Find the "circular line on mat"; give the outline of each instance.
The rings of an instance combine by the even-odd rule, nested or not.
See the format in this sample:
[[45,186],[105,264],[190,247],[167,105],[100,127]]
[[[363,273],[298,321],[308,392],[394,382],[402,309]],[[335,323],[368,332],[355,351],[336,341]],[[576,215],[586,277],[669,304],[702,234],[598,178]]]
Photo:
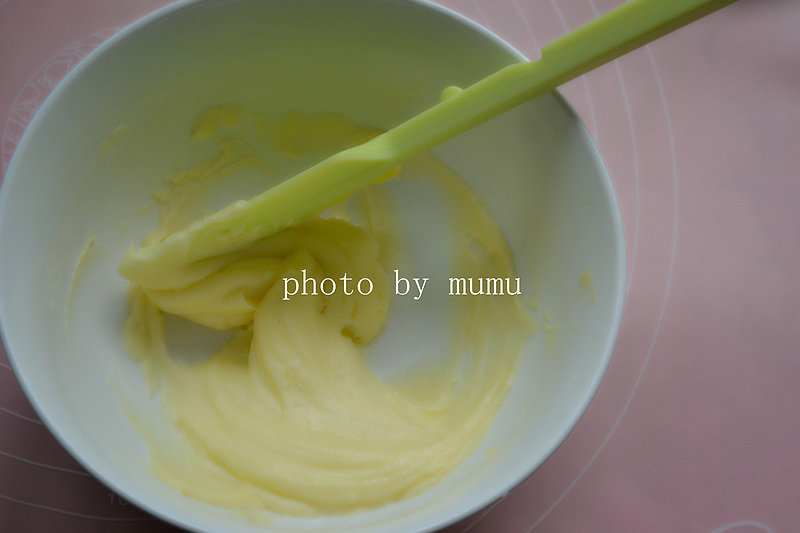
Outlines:
[[98,521],[115,522],[129,522],[158,521],[154,518],[150,517],[105,517],[74,512],[50,506],[26,501],[0,494],[0,498],[11,502],[30,507],[54,512],[65,515]]
[[[591,122],[592,136],[597,144],[599,144],[596,115],[586,75],[581,75],[580,78],[584,88],[584,92],[587,100]],[[569,33],[569,28],[561,10],[558,6],[555,0],[548,1],[555,11],[560,21],[565,33]]]
[[43,426],[45,425],[39,420],[16,412],[4,407],[0,407],[0,411],[28,422],[34,423]]
[[517,0],[511,0],[526,29],[530,37],[537,55],[540,55],[540,47],[536,38],[533,32],[530,24],[520,6]]
[[472,0],[472,4],[476,10],[480,18],[480,24],[491,31],[490,25],[486,16],[484,12],[480,6],[477,0]]
[[674,211],[673,224],[673,239],[669,265],[669,269],[664,298],[652,339],[643,364],[623,408],[609,432],[594,455],[567,488],[551,506],[525,533],[531,533],[555,508],[566,496],[578,482],[600,454],[613,435],[628,409],[641,381],[655,346],[667,305],[674,269],[677,243],[678,223],[678,184],[677,161],[675,146],[669,111],[663,86],[651,48],[648,44],[645,48],[652,65],[665,115],[669,145],[672,162],[673,186],[673,207]]
[[[636,140],[636,134],[629,97],[625,86],[620,62],[617,58],[613,63],[616,70],[619,82],[628,121],[628,126],[630,135],[634,169],[635,199],[634,231],[633,242],[633,249],[631,253],[631,263],[626,282],[626,297],[630,291],[634,276],[638,253],[641,203],[640,200],[640,165],[638,153],[638,148]],[[594,16],[599,18],[600,14],[593,0],[587,0],[592,9]]]
[[[633,270],[638,244],[640,207],[639,182],[639,162],[631,109],[618,61],[614,60],[616,66],[621,87],[631,135],[635,174],[636,206],[634,241],[631,274],[627,281],[626,296],[630,289]],[[624,405],[622,413],[597,451],[566,490],[535,524],[528,531],[536,527],[566,495],[582,476],[602,450],[624,414],[647,364],[647,360],[652,351],[666,304],[666,297],[669,291],[668,284],[662,309],[657,324],[650,350],[628,399]],[[599,144],[596,116],[586,75],[581,77],[589,109],[595,143]],[[472,529],[488,515],[506,498],[506,494],[483,510],[478,516],[459,533],[466,533]],[[527,17],[516,0],[512,0],[537,51],[539,46]],[[555,11],[565,32],[570,31],[562,12],[554,0],[550,0],[550,4]],[[482,19],[481,23],[488,28],[488,23],[485,15],[479,6],[476,0],[471,0]],[[588,0],[596,16],[600,15],[592,0]],[[673,243],[672,258],[669,277],[671,281],[671,274],[674,257],[675,247]],[[677,223],[677,208],[675,214]],[[673,164],[673,170],[677,167]]]
[[[622,100],[625,104],[625,113],[628,118],[628,131],[631,136],[631,149],[633,152],[633,175],[634,189],[636,197],[634,216],[633,233],[633,250],[631,253],[631,266],[628,273],[625,290],[625,297],[629,293],[633,284],[633,276],[636,271],[636,258],[639,252],[639,224],[641,212],[641,197],[639,183],[640,172],[639,165],[639,148],[636,143],[636,129],[633,123],[633,114],[631,111],[631,104],[622,74],[622,68],[619,59],[614,59],[614,67],[617,72],[617,77],[622,95]],[[594,0],[587,0],[592,8],[595,18],[600,17],[600,12],[594,2]]]
[[505,499],[508,494],[505,494],[487,507],[469,524],[465,528],[460,531],[460,533],[466,533],[469,531],[481,521],[486,516],[490,513]]
[[[619,415],[599,447],[584,467],[556,500],[545,512],[525,533],[529,533],[545,519],[574,487],[600,454],[612,437],[625,414],[640,383],[654,349],[668,300],[674,267],[677,241],[678,222],[677,161],[669,111],[658,69],[650,47],[646,47],[656,80],[665,116],[672,163],[673,191],[673,238],[667,282],[665,289],[664,298],[650,345],[639,373]],[[640,214],[640,167],[631,108],[619,63],[616,59],[614,62],[621,88],[626,111],[631,139],[634,161],[635,193],[636,202],[634,236],[634,245],[632,253],[631,269],[626,288],[626,296],[630,289],[638,250]],[[599,143],[595,114],[586,76],[582,76],[594,132],[595,143]],[[472,522],[460,532],[466,533],[491,513],[504,498],[501,498],[486,509]],[[563,15],[554,0],[550,0],[550,4],[555,10],[565,30],[569,30]],[[526,16],[517,6],[531,37],[535,41],[532,30]],[[588,1],[595,15],[599,17],[599,12],[593,0]]]
[[[638,253],[638,249],[640,228],[640,213],[641,209],[640,194],[640,164],[638,154],[638,146],[636,140],[636,133],[633,121],[631,108],[627,90],[625,89],[621,66],[619,60],[615,60],[614,63],[620,85],[627,116],[633,155],[635,192],[635,206],[634,225],[633,248],[631,255],[631,262],[626,283],[626,297],[630,291],[634,276]],[[589,0],[593,7],[595,3]]]
[[[640,221],[640,185],[639,180],[640,176],[638,151],[629,97],[625,88],[619,60],[613,60],[616,70],[625,107],[632,147],[634,168],[635,188],[635,213],[633,247],[631,255],[631,265],[626,282],[626,297],[629,292],[633,280],[638,252]],[[600,141],[596,117],[587,76],[583,74],[581,78],[588,103],[593,132],[594,141],[599,147]],[[570,31],[562,12],[554,0],[549,1],[554,8],[565,31]],[[598,9],[592,0],[587,0],[596,18],[600,16]]]
[[65,467],[61,467],[35,461],[0,450],[0,454],[13,460],[33,465],[34,466],[57,471],[73,474],[91,478],[92,477],[89,473]]

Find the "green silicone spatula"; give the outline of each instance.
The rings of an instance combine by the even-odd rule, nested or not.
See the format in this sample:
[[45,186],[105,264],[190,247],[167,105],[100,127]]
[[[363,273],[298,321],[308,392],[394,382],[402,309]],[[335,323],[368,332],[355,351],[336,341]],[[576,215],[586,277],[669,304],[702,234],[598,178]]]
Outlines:
[[338,153],[248,201],[237,202],[203,219],[151,246],[128,250],[119,271],[124,277],[147,286],[154,286],[192,283],[192,272],[201,277],[202,271],[212,268],[213,258],[245,247],[261,238],[320,212],[377,179],[416,154],[424,152],[508,110],[734,1],[730,0],[630,0],[624,4],[545,46],[540,60],[510,65],[463,90],[452,88],[445,91],[441,102],[403,123],[363,144]]

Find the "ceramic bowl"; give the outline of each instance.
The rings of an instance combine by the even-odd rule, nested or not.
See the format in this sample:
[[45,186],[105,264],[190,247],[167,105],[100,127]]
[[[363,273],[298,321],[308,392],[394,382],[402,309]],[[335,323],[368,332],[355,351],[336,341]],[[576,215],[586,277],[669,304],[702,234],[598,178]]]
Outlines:
[[[17,146],[0,191],[0,318],[7,352],[20,383],[42,420],[69,452],[100,480],[145,511],[191,531],[373,531],[431,531],[464,517],[503,496],[540,466],[574,427],[598,387],[614,348],[624,300],[625,258],[621,219],[612,184],[594,144],[577,116],[556,92],[540,97],[435,149],[435,154],[460,174],[481,196],[508,239],[528,297],[560,329],[540,327],[526,347],[516,382],[479,449],[465,464],[437,486],[413,498],[356,515],[308,519],[278,517],[261,527],[175,492],[150,473],[147,446],[124,412],[121,395],[144,417],[157,416],[157,403],[148,392],[139,367],[125,354],[119,332],[126,314],[124,281],[116,272],[122,253],[155,223],[153,217],[139,214],[165,173],[186,167],[203,154],[186,140],[195,116],[209,106],[227,102],[270,112],[293,111],[340,113],[361,124],[388,128],[435,103],[446,85],[466,85],[523,56],[489,31],[446,9],[420,1],[339,0],[200,0],[175,3],[155,12],[113,36],[73,69],[43,104]],[[581,289],[580,275],[590,271],[597,300]],[[107,151],[103,148],[121,124],[126,134]],[[77,266],[92,233],[95,239],[87,261]]]

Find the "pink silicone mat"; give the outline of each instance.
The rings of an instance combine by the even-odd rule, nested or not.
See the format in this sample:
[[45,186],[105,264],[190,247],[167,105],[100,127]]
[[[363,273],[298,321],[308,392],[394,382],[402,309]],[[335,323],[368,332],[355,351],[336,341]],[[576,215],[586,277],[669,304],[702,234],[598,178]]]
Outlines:
[[[710,532],[800,532],[800,215],[800,2],[793,0],[742,0],[735,4],[565,86],[562,92],[583,118],[611,172],[621,204],[627,240],[629,283],[625,314],[617,348],[599,392],[574,432],[545,464],[507,497],[448,529],[446,533],[587,531]],[[175,529],[139,511],[92,478],[54,440],[29,406],[4,355],[0,352],[0,532],[106,532],[171,531]],[[64,74],[92,49],[123,26],[167,2],[163,0],[0,0],[0,118],[3,170],[33,113]],[[618,4],[619,0],[448,0],[441,2],[494,31],[532,58],[540,46]]]

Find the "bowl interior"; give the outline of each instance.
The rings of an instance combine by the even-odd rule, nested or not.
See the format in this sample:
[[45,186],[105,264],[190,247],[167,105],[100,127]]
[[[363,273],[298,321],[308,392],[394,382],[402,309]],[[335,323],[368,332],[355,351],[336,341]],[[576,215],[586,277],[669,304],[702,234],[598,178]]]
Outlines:
[[[101,479],[135,503],[182,526],[199,531],[250,531],[253,525],[173,492],[148,472],[148,449],[129,420],[159,424],[157,400],[147,389],[139,368],[124,352],[119,331],[126,314],[125,283],[116,272],[122,253],[156,222],[154,217],[139,214],[166,173],[182,169],[203,158],[207,147],[187,143],[193,120],[205,108],[227,102],[275,114],[288,111],[340,113],[359,123],[387,128],[436,102],[443,87],[468,84],[521,57],[492,34],[445,10],[417,2],[360,0],[222,1],[185,2],[163,9],[117,35],[74,70],[45,103],[20,142],[3,183],[0,217],[0,314],[6,346],[22,386],[46,423],[71,453]],[[507,492],[547,458],[581,416],[605,369],[618,331],[624,288],[624,247],[619,213],[609,179],[594,147],[578,118],[557,95],[546,95],[455,139],[434,151],[481,195],[508,238],[527,300],[548,316],[528,344],[515,385],[481,447],[466,464],[438,486],[418,497],[359,515],[309,520],[278,518],[268,525],[276,531],[368,531],[409,531],[435,528],[476,509]],[[435,307],[409,309],[398,302],[397,315],[414,314],[418,322],[435,321]],[[591,271],[596,302],[579,280],[585,271]],[[103,147],[120,125],[126,128],[109,148]],[[91,233],[96,239],[79,267]],[[419,208],[413,217],[433,217]],[[380,348],[391,353],[393,340]]]

